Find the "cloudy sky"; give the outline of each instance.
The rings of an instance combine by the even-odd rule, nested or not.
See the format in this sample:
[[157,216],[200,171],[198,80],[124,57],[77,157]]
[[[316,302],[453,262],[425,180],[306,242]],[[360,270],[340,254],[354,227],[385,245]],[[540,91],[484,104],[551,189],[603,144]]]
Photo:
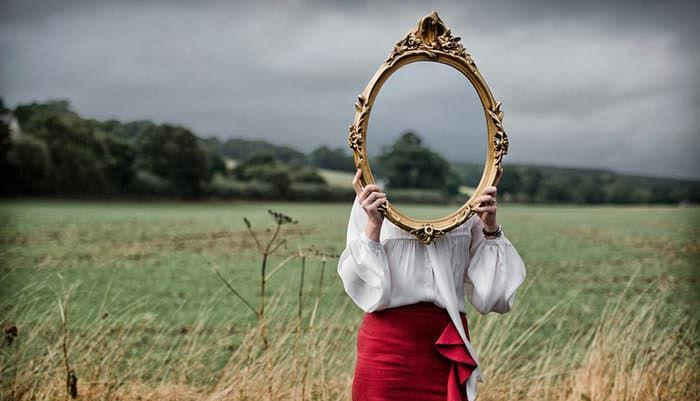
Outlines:
[[[622,172],[681,177],[700,178],[700,116],[700,54],[697,47],[699,7],[690,2],[598,1],[502,1],[408,2],[295,1],[263,2],[205,1],[3,0],[0,4],[0,94],[8,105],[67,97],[76,111],[90,118],[144,119],[182,124],[205,136],[260,138],[309,150],[319,145],[345,146],[347,127],[353,116],[353,102],[391,48],[422,16],[435,9],[473,55],[496,97],[504,103],[505,125],[511,140],[511,151],[506,161],[607,168]],[[391,79],[378,99],[370,130],[375,129],[374,146],[383,140],[378,133],[428,122],[445,136],[430,136],[430,144],[446,152],[451,159],[472,158],[464,145],[454,146],[453,127],[469,123],[478,128],[483,121],[472,118],[467,89],[433,71],[411,74]]]

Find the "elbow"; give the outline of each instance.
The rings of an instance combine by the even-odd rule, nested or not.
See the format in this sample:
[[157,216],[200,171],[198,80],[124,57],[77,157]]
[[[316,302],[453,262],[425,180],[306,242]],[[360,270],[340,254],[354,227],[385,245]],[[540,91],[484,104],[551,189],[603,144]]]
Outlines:
[[368,313],[385,308],[388,304],[391,290],[388,277],[379,277],[376,274],[366,278],[367,274],[358,274],[362,267],[345,260],[341,257],[341,260],[338,266],[338,273],[342,281],[345,292],[359,308]]
[[512,310],[517,290],[525,280],[526,272],[523,260],[509,241],[501,236],[500,242],[494,242],[481,247],[477,252],[467,272],[467,276],[472,284],[469,295],[473,305],[482,315],[491,312],[504,314]]
[[344,289],[346,293],[359,308],[368,313],[380,310],[387,307],[388,291],[381,286],[372,286],[356,278],[347,278],[343,280]]

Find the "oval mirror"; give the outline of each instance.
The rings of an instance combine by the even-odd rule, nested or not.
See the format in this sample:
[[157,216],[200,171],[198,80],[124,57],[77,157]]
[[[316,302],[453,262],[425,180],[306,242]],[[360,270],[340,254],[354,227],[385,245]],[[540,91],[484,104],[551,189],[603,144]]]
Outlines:
[[486,124],[480,98],[467,79],[457,70],[445,64],[426,62],[416,62],[406,65],[397,71],[385,82],[375,100],[368,126],[371,136],[367,143],[367,154],[377,184],[387,193],[387,197],[396,209],[409,216],[423,220],[438,219],[466,202],[479,184],[486,155]]
[[[470,55],[434,11],[420,20],[416,28],[395,44],[389,56],[374,75],[355,103],[355,118],[349,129],[348,139],[356,167],[362,170],[362,186],[377,182],[387,193],[386,218],[427,243],[464,223],[473,214],[474,200],[488,185],[496,185],[503,171],[501,162],[508,149],[508,138],[502,126],[503,113]],[[433,206],[416,205],[424,202]]]

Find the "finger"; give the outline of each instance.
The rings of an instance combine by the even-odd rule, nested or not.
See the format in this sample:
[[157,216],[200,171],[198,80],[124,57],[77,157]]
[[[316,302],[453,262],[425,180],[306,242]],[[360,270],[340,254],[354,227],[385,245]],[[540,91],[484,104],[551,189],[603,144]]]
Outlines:
[[384,203],[385,199],[386,198],[378,198],[380,199],[376,199],[368,208],[371,210],[375,210],[379,211],[379,207]]
[[358,169],[352,181],[352,184],[355,191],[358,196],[359,196],[362,191],[362,187],[361,185],[360,178],[362,174],[362,170]]
[[493,205],[494,206],[479,206],[472,209],[474,211],[478,213],[486,212],[491,213],[496,213],[497,209],[497,206]]
[[382,197],[375,197],[371,199],[365,199],[365,201],[361,204],[363,208],[367,209],[375,202],[380,199],[385,200],[386,200],[386,197],[384,196],[380,196]]
[[357,183],[358,184],[353,184],[353,187],[358,197],[361,195],[363,189],[362,188],[361,184]]
[[485,188],[482,193],[490,195],[495,196],[497,192],[497,187],[493,186],[489,186]]
[[363,202],[363,203],[368,205],[372,203],[379,197],[387,198],[386,197],[386,193],[380,192],[372,192],[367,196]]
[[378,186],[374,184],[370,184],[370,185],[365,186],[360,195],[360,200],[361,202],[365,200],[370,193],[374,192],[379,191],[379,187]]
[[495,214],[497,210],[497,207],[495,206],[481,206],[479,207],[473,209],[473,210],[478,213],[486,213]]
[[496,202],[495,198],[490,195],[482,195],[476,198],[476,203],[479,204],[495,204]]

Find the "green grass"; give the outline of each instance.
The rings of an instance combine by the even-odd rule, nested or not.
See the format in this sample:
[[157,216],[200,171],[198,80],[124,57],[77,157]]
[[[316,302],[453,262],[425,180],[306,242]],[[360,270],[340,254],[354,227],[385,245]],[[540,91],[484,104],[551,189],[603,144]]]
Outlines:
[[[235,202],[217,203],[42,201],[29,200],[0,202],[0,309],[4,326],[18,325],[21,337],[48,314],[58,317],[57,296],[62,284],[75,287],[69,309],[86,331],[93,320],[129,311],[133,316],[173,327],[173,336],[179,335],[178,328],[188,328],[206,309],[209,325],[230,326],[233,333],[242,333],[256,321],[250,311],[228,293],[210,267],[215,264],[240,292],[257,303],[260,258],[253,250],[253,243],[242,220],[247,216],[258,231],[274,226],[267,209],[280,211],[300,221],[296,226],[284,226],[291,243],[270,262],[274,265],[298,246],[312,246],[335,253],[342,252],[350,204],[262,202]],[[499,221],[525,261],[529,274],[511,313],[522,314],[523,329],[553,307],[558,305],[542,331],[528,340],[532,353],[544,339],[565,341],[580,332],[587,322],[596,323],[603,305],[623,293],[632,276],[637,275],[627,292],[630,298],[645,292],[641,300],[662,299],[666,306],[663,319],[674,320],[690,315],[696,323],[700,317],[698,292],[700,245],[700,209],[696,207],[615,207],[502,205],[499,209]],[[362,314],[345,294],[335,271],[337,260],[328,261],[320,316],[322,320],[345,309],[347,327],[356,329]],[[300,261],[294,260],[271,279],[270,292],[278,294],[289,315],[296,315]],[[320,262],[314,259],[307,264],[306,299],[308,309],[316,293]],[[401,210],[411,213],[430,207],[413,205]],[[431,212],[450,211],[447,206],[430,208]],[[477,349],[479,319],[474,319]],[[472,318],[477,314],[472,308],[467,314]]]

